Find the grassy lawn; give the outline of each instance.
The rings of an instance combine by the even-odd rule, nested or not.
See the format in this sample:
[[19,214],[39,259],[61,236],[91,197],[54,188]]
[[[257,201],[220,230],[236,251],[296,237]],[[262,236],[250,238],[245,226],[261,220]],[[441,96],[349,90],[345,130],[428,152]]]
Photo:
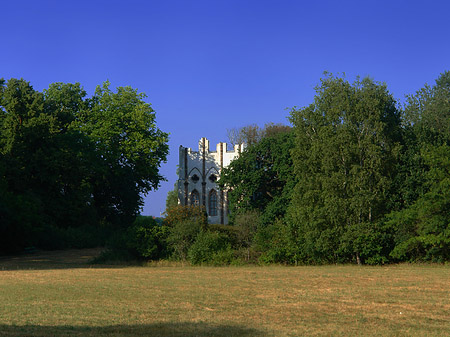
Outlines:
[[137,267],[107,267],[91,266],[84,264],[92,252],[74,254],[70,263],[56,253],[51,258],[38,254],[27,259],[0,259],[0,336],[245,336],[291,336],[312,335],[335,336],[450,336],[450,266],[426,265],[399,265],[382,267],[332,266],[310,267]]

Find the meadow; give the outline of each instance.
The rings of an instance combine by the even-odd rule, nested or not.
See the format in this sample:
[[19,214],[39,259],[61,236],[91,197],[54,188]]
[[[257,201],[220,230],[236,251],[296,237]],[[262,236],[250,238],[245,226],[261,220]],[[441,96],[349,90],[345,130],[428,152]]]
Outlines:
[[448,336],[450,332],[450,265],[410,265],[406,264],[375,267],[346,265],[289,267],[279,266],[212,267],[168,266],[98,266],[85,263],[95,251],[69,251],[61,255],[56,252],[46,255],[31,255],[26,258],[0,258],[0,336],[303,336]]

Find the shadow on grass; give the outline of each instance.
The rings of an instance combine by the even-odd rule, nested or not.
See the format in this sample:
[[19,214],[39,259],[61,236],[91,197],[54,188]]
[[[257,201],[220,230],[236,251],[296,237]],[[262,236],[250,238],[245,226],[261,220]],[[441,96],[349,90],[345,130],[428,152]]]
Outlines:
[[85,268],[116,268],[127,267],[127,264],[108,265],[100,264],[92,264],[91,261],[96,257],[100,255],[103,249],[101,248],[94,248],[92,249],[75,249],[52,251],[40,251],[30,254],[25,254],[13,256],[4,256],[0,257],[0,271],[5,270],[39,270],[62,269]]
[[198,337],[209,336],[220,337],[231,336],[258,337],[269,336],[265,333],[256,329],[239,326],[199,323],[159,323],[144,325],[123,325],[100,327],[85,327],[63,326],[48,326],[26,325],[22,326],[0,325],[0,336],[71,336],[146,336],[177,337]]

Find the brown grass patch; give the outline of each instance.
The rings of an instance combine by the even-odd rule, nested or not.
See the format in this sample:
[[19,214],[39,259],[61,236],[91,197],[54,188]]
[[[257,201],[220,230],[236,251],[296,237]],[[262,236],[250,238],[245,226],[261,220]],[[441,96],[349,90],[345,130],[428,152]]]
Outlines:
[[0,335],[26,335],[101,336],[105,335],[124,336],[146,335],[165,336],[298,336],[302,335],[373,336],[411,335],[416,336],[446,336],[450,330],[450,267],[430,265],[400,265],[384,267],[332,266],[314,267],[189,267],[173,266],[149,268],[145,267],[106,268],[100,267],[23,270],[0,270]]

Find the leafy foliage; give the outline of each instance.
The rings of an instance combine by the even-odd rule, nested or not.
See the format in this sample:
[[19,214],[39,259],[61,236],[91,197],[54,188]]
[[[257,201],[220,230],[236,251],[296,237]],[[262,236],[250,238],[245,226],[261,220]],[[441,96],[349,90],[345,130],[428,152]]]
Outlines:
[[256,250],[261,252],[259,259],[262,263],[273,263],[298,264],[301,260],[300,251],[296,241],[295,229],[280,218],[275,222],[265,227],[259,229],[255,236],[254,243]]
[[169,253],[167,246],[167,239],[170,233],[169,227],[159,224],[151,217],[138,216],[136,219],[132,227],[128,228],[128,237],[129,239],[127,245],[128,249],[136,256],[142,258],[156,260],[168,257]]
[[395,172],[395,167],[401,134],[400,125],[400,114],[396,107],[394,100],[383,84],[376,83],[369,79],[357,80],[353,85],[342,78],[327,76],[316,89],[317,93],[314,103],[307,107],[291,111],[291,120],[294,126],[296,138],[292,153],[295,172],[298,180],[289,213],[289,221],[297,227],[305,262],[328,262],[349,261],[353,258],[359,262],[363,259],[371,257],[371,253],[365,250],[366,246],[365,242],[377,228],[376,224],[390,211],[387,207]]
[[6,225],[2,226],[2,237],[16,237],[10,245],[13,250],[38,243],[32,233],[41,232],[46,228],[75,228],[83,226],[104,226],[127,227],[132,223],[142,204],[144,194],[157,187],[163,178],[159,173],[159,166],[168,154],[167,135],[156,127],[154,113],[149,104],[143,101],[144,95],[129,87],[119,88],[114,92],[109,89],[109,82],[98,87],[93,97],[87,98],[86,93],[79,84],[54,83],[42,92],[35,91],[31,85],[24,80],[11,79],[7,82],[0,80],[0,131],[1,187],[10,200],[0,215]]
[[294,179],[292,169],[292,162],[290,152],[293,145],[293,133],[288,131],[277,133],[272,137],[265,137],[256,144],[248,147],[245,150],[238,158],[231,162],[229,166],[223,170],[219,183],[221,187],[231,189],[228,194],[232,211],[231,220],[233,222],[237,214],[253,210],[258,210],[261,214],[261,220],[263,224],[268,224],[274,221],[276,218],[283,217],[291,196],[291,192],[294,185]]
[[200,218],[192,218],[176,222],[170,229],[170,233],[167,240],[169,246],[173,252],[175,258],[181,260],[186,261],[188,256],[188,252],[190,248],[195,241],[197,237],[202,230],[202,224]]
[[187,255],[188,260],[192,265],[208,263],[219,264],[222,262],[228,262],[227,258],[223,261],[225,256],[228,256],[223,252],[231,251],[230,246],[227,241],[228,241],[226,236],[218,232],[210,231],[202,231],[198,233],[198,234],[194,242],[189,248]]
[[199,223],[201,227],[207,227],[207,216],[206,211],[204,206],[188,205],[177,205],[166,210],[165,224],[172,227],[181,222],[186,221],[195,221]]
[[166,210],[167,210],[178,205],[178,193],[177,186],[175,183],[174,189],[168,192],[166,200]]
[[[414,135],[416,166],[421,178],[413,191],[415,198],[402,209],[389,215],[389,223],[395,230],[395,247],[391,254],[395,259],[414,261],[418,260],[437,261],[448,261],[450,257],[450,229],[449,224],[450,196],[449,192],[450,182],[450,131],[449,127],[450,119],[450,72],[445,72],[436,80],[436,84],[432,87],[427,85],[413,96],[409,97],[405,112],[405,123]],[[406,179],[412,180],[415,176],[414,171],[410,175],[406,175]]]

